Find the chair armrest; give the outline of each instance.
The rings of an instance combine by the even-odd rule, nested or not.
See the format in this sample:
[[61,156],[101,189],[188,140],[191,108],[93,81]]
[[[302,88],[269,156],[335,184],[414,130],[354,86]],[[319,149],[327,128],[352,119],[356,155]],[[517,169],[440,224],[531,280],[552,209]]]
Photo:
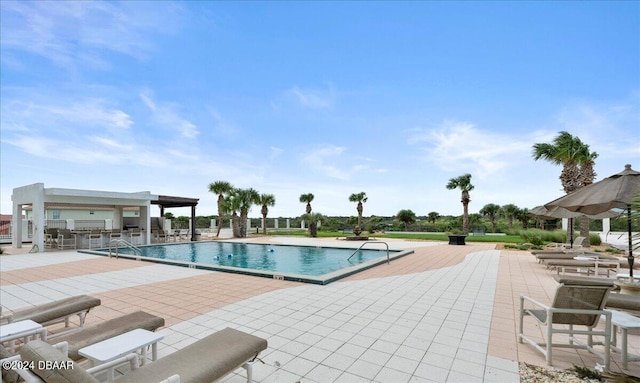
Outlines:
[[525,307],[524,306],[524,302],[525,300],[530,302],[539,307],[543,308],[544,309],[548,309],[552,307],[550,306],[537,301],[530,297],[526,296],[522,294],[520,297],[521,304],[521,308]]
[[102,372],[114,369],[119,366],[126,363],[130,364],[130,369],[134,370],[139,368],[139,355],[135,353],[131,353],[123,357],[118,358],[112,361],[104,363],[94,367],[89,368],[85,371],[94,376]]

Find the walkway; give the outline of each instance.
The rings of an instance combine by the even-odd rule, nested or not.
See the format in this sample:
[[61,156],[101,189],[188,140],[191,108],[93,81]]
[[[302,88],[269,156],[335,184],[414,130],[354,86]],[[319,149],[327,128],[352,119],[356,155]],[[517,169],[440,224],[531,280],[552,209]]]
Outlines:
[[[492,244],[452,246],[426,242],[393,241],[392,248],[415,248],[414,254],[325,286],[312,285],[261,278],[90,256],[73,252],[0,256],[0,301],[5,309],[14,309],[67,296],[89,293],[101,299],[103,304],[89,314],[86,322],[91,323],[141,309],[164,317],[167,325],[160,331],[166,336],[159,349],[162,357],[228,325],[268,339],[270,347],[261,355],[265,364],[256,363],[253,378],[258,382],[519,382],[517,360],[544,366],[544,360],[529,347],[516,342],[517,297],[522,292],[548,302],[555,287],[552,277],[527,253],[495,250]],[[593,368],[598,359],[580,351],[558,351],[559,367],[570,367],[573,362]],[[295,243],[303,239],[274,237],[270,241]],[[240,369],[238,375],[229,375],[227,382],[240,382],[244,379]],[[317,240],[311,244],[337,243],[346,247],[345,241]],[[638,363],[630,363],[631,373],[640,374]],[[612,368],[618,368],[619,355],[614,354]]]

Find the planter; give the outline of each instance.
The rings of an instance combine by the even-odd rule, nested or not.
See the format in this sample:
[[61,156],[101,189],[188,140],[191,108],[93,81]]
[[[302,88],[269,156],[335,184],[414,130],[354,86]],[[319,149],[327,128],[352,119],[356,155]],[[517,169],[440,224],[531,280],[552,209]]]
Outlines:
[[449,245],[466,245],[465,240],[466,236],[464,235],[449,235]]
[[345,237],[345,240],[350,241],[365,241],[369,240],[369,237],[367,236],[355,236],[351,237]]

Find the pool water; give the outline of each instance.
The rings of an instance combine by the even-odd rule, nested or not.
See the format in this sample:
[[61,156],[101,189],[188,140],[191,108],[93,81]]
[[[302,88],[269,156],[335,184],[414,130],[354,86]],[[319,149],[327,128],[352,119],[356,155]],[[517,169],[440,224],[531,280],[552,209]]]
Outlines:
[[[383,258],[386,262],[386,250],[369,249],[359,250],[348,260],[356,249],[303,246],[251,244],[229,242],[213,241],[176,244],[142,246],[138,248],[140,252],[127,248],[120,248],[118,253],[145,257],[217,266],[268,271],[276,273],[288,273],[312,276],[320,276],[370,261]],[[399,252],[390,250],[390,254]]]

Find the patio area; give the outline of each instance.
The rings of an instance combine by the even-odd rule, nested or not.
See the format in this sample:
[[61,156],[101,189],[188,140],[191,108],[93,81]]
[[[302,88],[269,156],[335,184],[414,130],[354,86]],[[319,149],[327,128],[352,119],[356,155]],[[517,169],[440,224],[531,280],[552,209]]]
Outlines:
[[[450,246],[440,242],[388,240],[393,249],[414,249],[413,254],[324,286],[185,268],[121,259],[107,258],[69,251],[34,254],[4,255],[0,257],[0,301],[5,311],[81,294],[91,294],[103,302],[86,316],[88,325],[141,309],[164,318],[167,324],[159,331],[165,336],[158,349],[161,357],[226,327],[231,327],[268,339],[269,347],[254,366],[254,382],[519,382],[518,361],[545,366],[544,357],[529,346],[517,342],[517,323],[520,293],[546,303],[551,302],[557,285],[552,275],[528,252],[496,250],[495,244],[469,244],[465,246]],[[566,369],[574,364],[593,368],[602,359],[583,350],[554,349],[554,366]],[[271,237],[252,239],[248,241],[347,247],[355,245],[333,239]],[[640,354],[640,335],[629,335],[630,353]],[[620,353],[612,353],[611,370],[621,372]],[[226,377],[225,382],[244,382],[244,370]],[[626,372],[640,377],[640,362],[631,362]],[[527,321],[529,332],[541,330],[535,328],[533,321]]]

